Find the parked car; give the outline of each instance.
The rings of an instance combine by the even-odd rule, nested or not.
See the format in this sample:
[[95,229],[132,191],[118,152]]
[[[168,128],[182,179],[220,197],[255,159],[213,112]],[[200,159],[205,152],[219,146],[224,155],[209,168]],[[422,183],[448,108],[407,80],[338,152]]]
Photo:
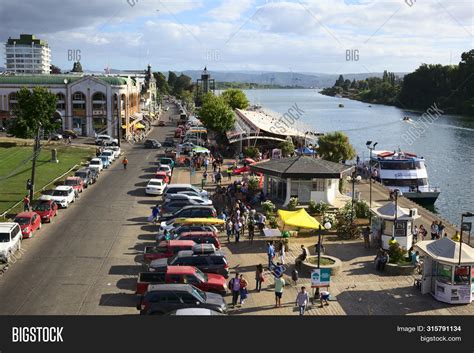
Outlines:
[[86,168],[90,170],[90,174],[92,182],[90,183],[94,184],[98,179],[99,175],[99,170],[95,168],[88,168],[90,167]]
[[159,162],[160,167],[162,165],[168,165],[173,169],[175,165],[175,161],[171,158],[165,157],[161,157],[158,162]]
[[232,174],[235,175],[241,175],[241,174],[250,172],[250,166],[248,165],[233,169]]
[[165,126],[165,122],[162,120],[161,119],[158,123],[159,128],[160,127],[164,127]]
[[[172,238],[172,239],[176,239],[181,233],[188,232],[213,232],[217,237],[218,231],[216,227],[212,225],[177,225],[173,228],[168,229]],[[165,239],[165,229],[160,226],[160,228],[156,236],[156,241],[159,242]]]
[[207,293],[189,284],[160,284],[158,285],[150,285],[145,295],[139,297],[137,307],[141,315],[162,315],[178,309],[189,308],[205,308],[224,313],[228,310],[226,303],[221,295],[213,293]]
[[108,150],[112,150],[114,153],[114,155],[115,159],[119,158],[121,153],[121,148],[118,146],[108,146]]
[[82,179],[84,188],[86,188],[91,184],[93,183],[91,172],[91,169],[87,168],[81,168],[75,172],[74,176],[78,177]]
[[217,236],[212,232],[207,232],[203,231],[205,232],[182,232],[177,238],[177,240],[191,240],[195,242],[197,244],[212,244],[216,249],[220,249],[221,245]]
[[144,143],[144,147],[148,149],[154,149],[161,148],[161,145],[157,140],[153,139],[146,139]]
[[176,212],[182,208],[186,206],[195,205],[212,205],[212,202],[209,203],[199,202],[192,199],[176,199],[168,201],[167,201],[162,204],[161,209],[161,213],[162,215],[175,213]]
[[163,183],[168,184],[170,182],[170,178],[167,174],[167,173],[158,169],[155,173],[155,179],[159,179],[163,181]]
[[53,191],[51,197],[52,200],[57,203],[60,207],[64,208],[68,208],[70,204],[74,202],[75,200],[75,192],[72,186],[62,185],[57,187]]
[[190,206],[185,206],[180,209],[174,213],[161,216],[160,218],[160,222],[178,218],[215,218],[217,215],[216,209],[212,206],[200,205],[188,205]]
[[221,316],[226,314],[219,312],[210,309],[204,308],[187,308],[183,309],[178,309],[171,312],[166,315],[173,316]]
[[106,169],[110,166],[111,162],[110,161],[110,157],[102,154],[97,158],[100,158],[102,162],[104,170],[105,169]]
[[142,295],[146,292],[149,285],[164,284],[171,284],[175,283],[184,284],[191,284],[203,291],[215,293],[225,296],[227,292],[227,286],[225,278],[221,275],[215,274],[206,274],[195,267],[189,266],[167,266],[163,271],[151,272],[145,272],[139,273],[137,281],[136,290],[136,295]]
[[50,139],[56,141],[58,141],[64,138],[63,137],[61,134],[57,133],[51,133],[50,135]]
[[[180,191],[176,194],[182,195],[195,196],[200,198],[204,200],[208,200],[208,195],[206,191],[206,193],[202,193],[201,190],[196,190],[198,191],[192,190],[189,190],[185,191]],[[167,197],[168,197],[174,194],[168,194]]]
[[41,219],[39,215],[35,212],[19,212],[14,219],[14,222],[19,224],[21,229],[22,234],[22,238],[31,238],[36,230],[41,229]]
[[172,168],[168,165],[160,165],[157,170],[158,171],[165,172],[168,177],[171,177],[172,175]]
[[213,204],[212,200],[207,199],[200,196],[186,194],[179,193],[175,194],[167,194],[165,199],[164,202],[165,203],[172,201],[181,200],[190,200],[195,202],[195,204],[211,205]]
[[51,222],[53,217],[57,216],[58,212],[58,205],[52,200],[50,195],[42,195],[38,201],[34,204],[32,208],[33,212],[37,213],[41,219],[42,223]]
[[74,190],[76,193],[76,197],[83,191],[84,187],[84,182],[80,177],[74,176],[76,177],[67,177],[65,181],[64,180],[64,185],[72,186]]
[[146,187],[145,192],[148,195],[162,195],[164,189],[166,185],[162,180],[158,179],[150,179]]
[[70,138],[68,137],[74,138],[74,139],[78,137],[78,134],[73,130],[64,130],[62,133],[63,138]]
[[89,168],[97,170],[98,174],[99,173],[103,170],[104,166],[101,158],[92,158],[89,163]]
[[109,149],[104,150],[101,154],[101,155],[106,156],[108,156],[110,160],[111,164],[116,158],[115,157],[115,152]]
[[21,249],[21,242],[22,234],[20,226],[18,223],[10,222],[0,222],[0,262],[7,263],[9,262],[12,255],[17,251]]
[[162,145],[164,147],[173,147],[175,146],[174,139],[172,137],[168,137],[166,138],[165,139],[165,140]]
[[182,250],[191,250],[196,243],[191,240],[169,240],[167,241],[162,241],[156,246],[145,246],[144,255],[144,262],[149,263],[155,259],[164,258],[168,258],[173,256]]
[[216,273],[228,278],[229,274],[229,268],[226,257],[222,251],[217,250],[212,253],[196,253],[192,250],[184,250],[178,252],[174,257],[158,259],[151,261],[148,268],[150,272],[160,271],[167,266],[193,266],[198,268],[205,273]]
[[201,190],[190,184],[173,184],[167,186],[164,192],[165,195],[177,193],[185,191],[191,191],[204,198],[208,198],[208,192],[204,190]]
[[96,145],[106,145],[117,146],[118,144],[118,139],[112,137],[108,135],[97,135],[95,142]]

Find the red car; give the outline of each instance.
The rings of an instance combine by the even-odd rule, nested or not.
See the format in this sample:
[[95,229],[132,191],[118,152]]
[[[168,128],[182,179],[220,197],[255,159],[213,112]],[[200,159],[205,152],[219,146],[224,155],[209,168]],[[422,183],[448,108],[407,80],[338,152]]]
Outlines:
[[232,175],[239,175],[243,173],[250,172],[250,166],[248,165],[244,166],[238,168],[235,168],[232,173],[234,174]]
[[53,217],[57,216],[58,212],[58,206],[54,201],[50,200],[44,200],[40,199],[33,207],[33,212],[37,213],[40,217],[42,223],[47,222],[51,222]]
[[161,171],[158,169],[155,174],[155,179],[158,179],[163,180],[164,183],[169,184],[170,180],[170,179],[166,172],[162,171]]
[[227,284],[224,276],[218,274],[204,273],[195,267],[189,266],[167,266],[163,271],[153,272],[147,272],[139,273],[136,290],[136,295],[142,295],[148,290],[148,285],[157,284],[191,284],[200,289],[206,292],[211,292],[225,295],[227,291]]
[[182,250],[191,250],[196,243],[191,240],[171,240],[167,241],[161,241],[158,246],[146,246],[144,253],[144,262],[149,263],[156,259],[164,258],[168,258],[173,256],[177,253]]
[[17,214],[13,222],[19,223],[22,233],[22,238],[32,238],[34,231],[35,231],[41,228],[41,219],[39,215],[35,212],[22,212]]
[[220,249],[221,247],[220,241],[214,232],[198,231],[196,232],[192,231],[190,232],[184,232],[179,235],[177,239],[178,240],[189,240],[193,241],[197,244],[212,244],[214,245],[216,249]]
[[83,180],[79,177],[67,177],[63,185],[72,186],[77,195],[82,192],[84,188],[84,184]]

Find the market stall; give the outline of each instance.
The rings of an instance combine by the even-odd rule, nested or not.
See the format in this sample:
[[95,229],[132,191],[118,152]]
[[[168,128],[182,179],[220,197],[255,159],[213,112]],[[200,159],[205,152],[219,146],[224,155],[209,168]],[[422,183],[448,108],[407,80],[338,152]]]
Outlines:
[[430,293],[436,299],[442,302],[453,304],[467,304],[472,302],[474,297],[474,249],[467,244],[461,244],[446,237],[441,239],[432,241],[423,241],[418,243],[414,246],[420,253],[423,259],[422,271],[421,288],[422,294]]
[[384,249],[389,249],[389,241],[394,238],[402,248],[409,249],[413,244],[413,234],[414,220],[420,217],[418,214],[417,209],[409,209],[400,207],[395,205],[395,202],[390,202],[380,207],[370,209],[374,216],[371,221],[372,235],[372,241],[377,244],[379,244]]

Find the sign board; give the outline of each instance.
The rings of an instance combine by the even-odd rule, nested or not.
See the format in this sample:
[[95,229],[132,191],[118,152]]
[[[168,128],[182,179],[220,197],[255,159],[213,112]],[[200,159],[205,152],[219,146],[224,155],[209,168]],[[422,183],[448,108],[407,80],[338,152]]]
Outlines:
[[330,279],[331,269],[327,268],[319,268],[321,269],[316,269],[311,272],[311,287],[328,287],[330,284]]
[[282,153],[281,149],[273,149],[272,152],[272,159],[278,159],[282,158]]
[[470,222],[464,222],[461,224],[461,228],[463,232],[470,232],[472,228],[472,223]]

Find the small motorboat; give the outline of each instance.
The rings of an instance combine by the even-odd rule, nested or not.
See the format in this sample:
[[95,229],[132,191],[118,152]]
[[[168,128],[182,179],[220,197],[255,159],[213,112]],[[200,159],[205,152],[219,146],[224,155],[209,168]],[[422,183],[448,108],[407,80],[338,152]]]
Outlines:
[[404,116],[403,119],[403,121],[411,121],[411,118],[408,116]]
[[344,108],[344,104],[340,103],[339,106],[339,108]]

